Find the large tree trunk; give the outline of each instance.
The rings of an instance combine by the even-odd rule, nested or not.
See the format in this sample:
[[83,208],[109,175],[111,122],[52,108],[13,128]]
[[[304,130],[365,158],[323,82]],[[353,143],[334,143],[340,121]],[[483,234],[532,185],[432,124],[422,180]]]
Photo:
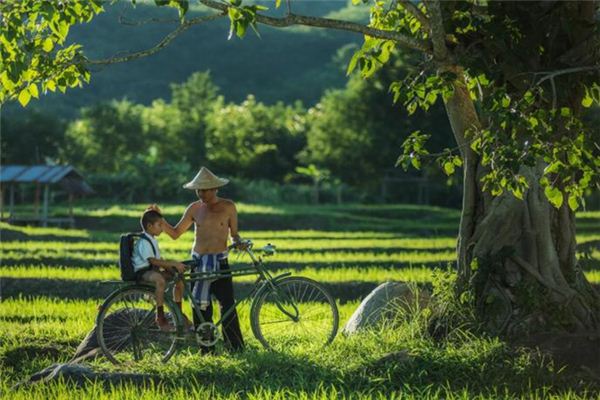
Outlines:
[[508,192],[496,197],[482,192],[479,181],[485,170],[476,154],[466,145],[465,130],[479,125],[477,114],[463,81],[459,79],[454,85],[454,94],[445,103],[449,118],[464,160],[464,195],[457,251],[459,275],[458,291],[471,290],[479,317],[491,333],[512,336],[518,336],[547,331],[587,332],[600,330],[600,295],[588,282],[577,264],[574,214],[565,202],[560,209],[554,208],[547,200],[539,182],[544,166],[541,162],[535,167],[523,167],[521,171],[531,185],[521,201]]

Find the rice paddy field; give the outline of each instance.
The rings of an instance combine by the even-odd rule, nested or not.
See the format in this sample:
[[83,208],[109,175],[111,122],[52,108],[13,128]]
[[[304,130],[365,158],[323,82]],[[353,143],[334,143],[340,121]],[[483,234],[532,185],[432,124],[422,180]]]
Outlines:
[[[52,364],[68,361],[94,323],[98,305],[115,287],[102,281],[118,280],[118,241],[120,233],[139,230],[139,216],[146,205],[117,206],[88,203],[75,208],[77,229],[29,227],[0,224],[0,397],[13,399],[64,398],[247,398],[251,399],[392,398],[599,398],[598,384],[562,371],[537,352],[511,348],[497,339],[472,337],[467,332],[456,333],[456,337],[443,345],[435,344],[426,336],[423,315],[350,337],[338,336],[326,350],[305,346],[277,352],[263,351],[249,329],[249,304],[242,303],[239,312],[248,350],[233,355],[220,348],[215,355],[200,355],[194,346],[187,346],[166,364],[116,367],[99,357],[88,364],[97,372],[144,372],[161,378],[159,383],[144,387],[129,385],[108,386],[100,380],[77,386],[65,381],[12,388],[20,381]],[[260,247],[272,242],[277,248],[277,254],[267,259],[270,270],[312,278],[324,284],[336,298],[340,313],[340,329],[362,300],[374,287],[388,280],[406,281],[430,287],[436,269],[452,268],[459,216],[458,211],[433,207],[398,205],[374,206],[307,206],[285,207],[239,204],[240,233]],[[590,282],[600,285],[600,212],[581,212],[577,219],[580,258]],[[176,241],[164,236],[159,237],[162,258],[188,260],[194,233],[190,231]],[[185,210],[183,206],[163,205],[163,213],[174,224]],[[253,277],[241,278],[234,284],[239,294],[251,287]],[[247,257],[231,254],[230,263],[235,267],[249,263]],[[385,360],[388,354],[404,354],[404,358]],[[60,206],[52,212],[67,214]]]

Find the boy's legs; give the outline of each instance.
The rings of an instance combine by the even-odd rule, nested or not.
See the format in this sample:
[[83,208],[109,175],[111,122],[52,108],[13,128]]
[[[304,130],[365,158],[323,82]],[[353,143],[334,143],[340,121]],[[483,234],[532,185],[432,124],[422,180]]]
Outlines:
[[144,281],[153,284],[156,288],[155,292],[156,300],[157,311],[156,318],[156,323],[161,330],[166,330],[170,329],[170,325],[164,314],[164,294],[166,286],[166,282],[164,277],[160,272],[153,270],[148,271],[144,272],[141,278]]
[[176,283],[176,284],[174,288],[174,292],[173,294],[174,300],[177,306],[182,313],[184,319],[184,323],[187,329],[188,328],[192,326],[192,324],[189,320],[185,314],[183,314],[182,306],[182,302],[184,290],[184,282],[181,280]]
[[178,281],[175,286],[174,289],[173,297],[175,302],[177,303],[181,303],[182,301],[184,289],[184,282],[182,281]]

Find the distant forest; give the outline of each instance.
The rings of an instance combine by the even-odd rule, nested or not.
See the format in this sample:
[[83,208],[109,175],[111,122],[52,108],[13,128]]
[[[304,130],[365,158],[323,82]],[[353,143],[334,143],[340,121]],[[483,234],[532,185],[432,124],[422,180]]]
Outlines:
[[[193,72],[211,70],[214,82],[228,101],[241,102],[251,93],[260,101],[270,105],[279,101],[290,104],[300,99],[306,107],[314,105],[326,89],[343,87],[346,81],[345,70],[352,48],[362,41],[362,36],[345,32],[338,33],[306,28],[273,29],[260,26],[260,38],[251,29],[243,40],[235,37],[228,41],[228,19],[222,19],[193,27],[177,38],[166,48],[154,55],[135,61],[93,69],[92,81],[82,89],[71,90],[67,95],[49,95],[29,106],[65,118],[76,117],[80,108],[103,101],[126,98],[133,102],[146,105],[156,98],[170,99],[170,84],[185,81]],[[93,59],[107,58],[113,55],[142,50],[152,47],[177,26],[177,11],[141,2],[134,8],[129,0],[123,0],[114,5],[105,7],[106,11],[93,20],[91,24],[74,27],[71,40],[83,43],[86,54]],[[294,1],[295,11],[311,15],[342,16],[347,19],[368,19],[367,9],[349,5],[342,1]],[[2,109],[6,116],[22,112],[17,104],[9,104]],[[195,8],[189,11],[188,18],[200,15],[202,10]],[[275,1],[267,1],[265,5],[274,8]],[[159,19],[164,22],[148,22]]]
[[[50,162],[70,164],[83,174],[99,196],[130,201],[169,199],[181,192],[181,182],[193,175],[200,165],[208,165],[222,175],[236,178],[230,189],[239,200],[254,202],[307,202],[372,201],[422,202],[456,206],[460,203],[460,188],[434,165],[406,173],[394,166],[404,140],[415,129],[431,133],[434,151],[451,146],[448,121],[440,104],[427,113],[418,112],[410,118],[400,104],[394,104],[388,89],[390,83],[406,75],[411,53],[399,53],[393,66],[366,81],[356,75],[346,76],[348,60],[363,40],[362,35],[296,27],[278,31],[261,25],[258,36],[250,29],[244,39],[228,39],[228,19],[192,27],[158,53],[140,60],[93,69],[91,83],[62,95],[48,95],[22,109],[16,102],[2,108],[1,164],[32,164]],[[121,0],[87,25],[74,27],[72,40],[83,43],[88,58],[100,59],[151,48],[176,27],[177,11],[139,2],[135,10],[129,1]],[[367,8],[340,1],[306,1],[293,3],[294,12],[352,20],[368,19]],[[203,11],[196,7],[187,14],[190,19]],[[274,0],[263,3],[274,7]]]

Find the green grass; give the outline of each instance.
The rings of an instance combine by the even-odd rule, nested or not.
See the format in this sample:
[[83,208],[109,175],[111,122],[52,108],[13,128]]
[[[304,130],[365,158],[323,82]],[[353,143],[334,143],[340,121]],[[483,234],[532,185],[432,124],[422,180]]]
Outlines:
[[[360,267],[350,268],[342,267],[336,268],[334,272],[327,270],[310,267],[289,271],[297,275],[308,277],[321,282],[337,283],[350,282],[381,282],[389,280],[397,280],[424,283],[431,283],[432,270],[428,268],[384,269],[372,265],[372,267]],[[120,277],[118,268],[95,267],[91,268],[61,267],[49,267],[17,266],[9,269],[5,269],[0,272],[0,277],[18,279],[52,279],[86,281],[118,280]],[[252,276],[241,276],[235,281],[244,282],[253,282],[256,278]],[[276,271],[283,273],[289,270]]]
[[[323,350],[306,347],[278,353],[264,351],[247,335],[248,349],[243,353],[231,355],[221,350],[215,355],[201,357],[193,347],[181,350],[167,365],[142,364],[135,366],[115,367],[102,360],[92,361],[91,366],[98,371],[143,372],[158,376],[164,384],[141,389],[126,385],[107,388],[98,383],[91,383],[78,390],[65,381],[8,392],[9,386],[25,373],[36,371],[54,362],[66,362],[72,353],[72,348],[93,324],[96,303],[89,301],[70,301],[35,298],[6,300],[0,304],[0,318],[3,327],[0,348],[3,375],[0,379],[0,389],[7,399],[68,398],[134,398],[183,398],[184,394],[226,399],[239,398],[296,398],[301,399],[350,398],[449,398],[460,399],[483,398],[587,398],[586,389],[592,398],[599,390],[571,380],[564,371],[557,371],[553,364],[536,353],[521,349],[511,349],[499,340],[474,337],[457,331],[451,339],[439,347],[423,334],[423,315],[411,320],[399,320],[395,326],[383,326],[373,331],[346,338],[340,335],[330,347]],[[340,305],[341,318],[346,319],[358,304]],[[248,333],[247,308],[241,306],[240,311],[243,331]],[[407,351],[407,355],[384,362],[378,360],[387,354]]]
[[[599,398],[600,388],[585,377],[562,370],[536,352],[512,348],[497,339],[475,337],[463,331],[456,331],[448,342],[436,345],[425,333],[424,316],[418,313],[414,318],[348,338],[341,335],[327,349],[297,348],[284,352],[265,352],[253,338],[248,322],[248,303],[243,303],[239,311],[248,348],[244,353],[231,355],[220,349],[215,356],[199,356],[194,346],[184,348],[166,365],[140,365],[139,371],[157,375],[163,384],[140,389],[129,385],[109,387],[91,382],[78,389],[67,382],[33,386],[14,391],[8,389],[21,379],[54,363],[68,361],[81,340],[91,328],[102,296],[92,296],[102,288],[94,285],[103,280],[118,280],[118,238],[120,233],[138,229],[138,216],[146,205],[108,206],[96,203],[84,203],[75,209],[80,229],[14,227],[0,222],[0,287],[3,297],[0,303],[0,397],[10,399],[83,398],[180,399],[184,398],[313,399],[340,398],[418,399],[425,398],[463,399],[506,399]],[[242,236],[253,239],[256,249],[271,242],[277,246],[278,254],[266,260],[276,273],[289,271],[335,287],[338,294],[351,293],[350,298],[339,302],[342,326],[366,293],[359,292],[387,280],[400,280],[430,285],[433,268],[445,268],[453,259],[459,215],[457,211],[438,208],[400,205],[344,206],[266,206],[239,204]],[[600,211],[578,213],[578,240],[580,256],[590,282],[600,283],[600,253],[597,244],[600,239]],[[175,242],[164,236],[159,237],[163,257],[176,259],[188,259],[193,234],[189,232]],[[176,222],[184,210],[184,206],[166,205],[162,208],[169,221]],[[100,359],[91,363],[95,371],[117,371],[115,367]],[[402,351],[409,353],[402,359],[380,362],[384,355]],[[247,264],[248,259],[233,254],[230,259],[233,266]],[[53,208],[54,214],[66,213],[66,207]],[[253,277],[241,277],[238,282],[247,285]],[[71,299],[57,297],[56,293],[68,294]],[[134,372],[134,367],[126,367],[120,372]]]

